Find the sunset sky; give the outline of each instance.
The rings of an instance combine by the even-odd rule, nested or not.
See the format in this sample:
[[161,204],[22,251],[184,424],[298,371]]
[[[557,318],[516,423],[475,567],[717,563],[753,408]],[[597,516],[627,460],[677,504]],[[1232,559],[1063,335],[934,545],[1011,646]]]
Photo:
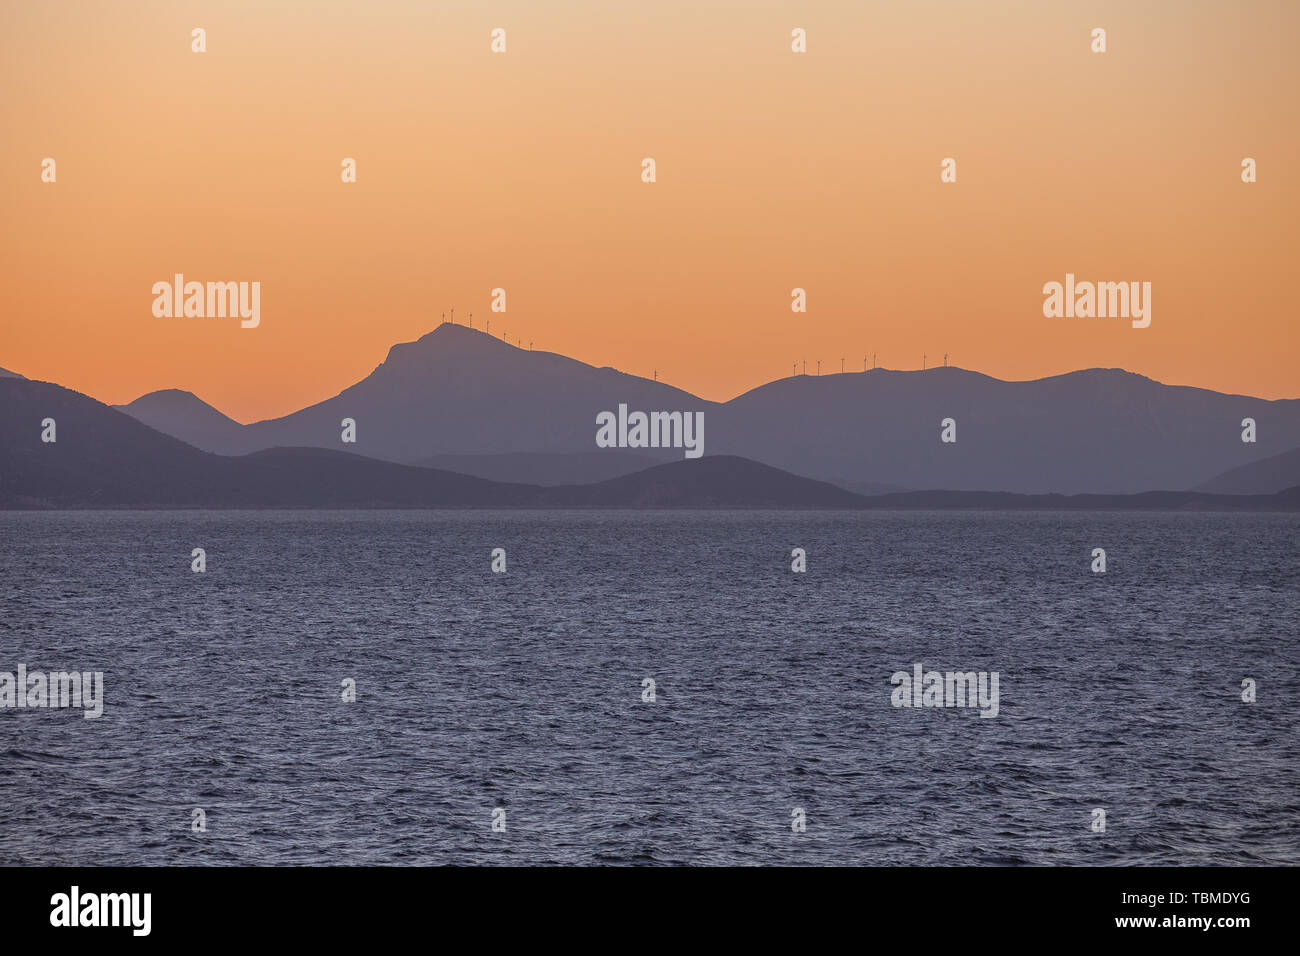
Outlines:
[[[0,366],[120,404],[156,388],[185,387],[242,422],[281,415],[332,395],[371,372],[392,344],[420,337],[449,310],[542,349],[660,379],[718,401],[790,372],[793,361],[858,371],[873,351],[887,368],[920,368],[923,355],[1003,378],[1028,379],[1086,367],[1123,367],[1163,381],[1275,398],[1300,398],[1295,284],[1300,208],[1300,2],[803,2],[314,2],[281,0],[44,2],[0,6]],[[1070,272],[1083,280],[1152,282],[1153,324],[1139,331],[1120,319],[1044,319],[1042,286]],[[261,327],[241,330],[238,319],[153,317],[151,285],[178,272],[197,281],[261,281]],[[492,288],[507,289],[508,313],[490,314]],[[343,156],[357,159],[358,183],[339,181]],[[508,53],[490,52],[491,28],[506,28]],[[791,288],[807,289],[808,313],[791,313]],[[958,182],[940,183],[940,161],[956,158]],[[1106,28],[1108,53],[1090,52],[1092,28]],[[791,53],[792,28],[807,30],[808,53]],[[1258,183],[1241,182],[1241,160],[1258,160]],[[641,158],[656,159],[658,182],[641,182]],[[192,28],[207,30],[207,53],[191,53]],[[42,158],[57,160],[57,183],[41,182]]]

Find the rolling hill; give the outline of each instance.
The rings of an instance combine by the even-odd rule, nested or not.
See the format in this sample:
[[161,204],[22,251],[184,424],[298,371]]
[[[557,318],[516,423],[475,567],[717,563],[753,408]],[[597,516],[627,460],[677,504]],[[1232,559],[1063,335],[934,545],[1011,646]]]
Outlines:
[[1283,453],[1231,469],[1199,486],[1196,490],[1211,493],[1235,495],[1255,495],[1276,493],[1300,484],[1300,447]]

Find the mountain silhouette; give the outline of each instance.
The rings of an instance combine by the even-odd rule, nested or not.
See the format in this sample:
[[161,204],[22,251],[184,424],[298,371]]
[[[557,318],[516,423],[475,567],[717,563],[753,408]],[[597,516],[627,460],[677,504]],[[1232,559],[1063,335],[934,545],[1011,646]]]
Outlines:
[[[143,396],[124,410],[198,447],[227,454],[280,446],[331,447],[396,462],[446,464],[451,456],[473,456],[466,467],[494,479],[587,483],[611,477],[597,453],[635,454],[660,463],[682,459],[681,449],[597,449],[595,415],[625,403],[631,411],[704,411],[706,455],[735,455],[853,490],[936,489],[1044,494],[1120,494],[1197,488],[1226,471],[1300,446],[1300,400],[1267,400],[1163,383],[1118,369],[1088,369],[1031,381],[1009,382],[955,367],[788,377],[761,386],[724,403],[709,402],[662,383],[550,353],[521,349],[468,327],[444,324],[414,342],[395,345],[374,372],[334,397],[278,419],[239,426],[197,400]],[[342,446],[340,422],[347,417],[356,421],[356,445]],[[1256,421],[1258,442],[1240,441],[1244,418]],[[956,421],[956,443],[940,441],[941,421]]]
[[595,483],[640,471],[657,463],[653,457],[612,449],[564,453],[512,453],[493,455],[436,455],[413,464],[496,480],[548,486]]
[[739,457],[716,455],[693,460],[680,460],[588,486],[569,486],[547,489],[544,499],[550,504],[583,507],[814,508],[865,508],[867,499],[825,482],[811,480]]
[[938,509],[1059,511],[1063,510],[1208,511],[1300,511],[1300,485],[1275,494],[1261,495],[1212,494],[1194,491],[1155,491],[1126,495],[1077,494],[1073,495],[1028,495],[1003,492],[965,491],[924,491],[881,495],[867,498],[864,507],[875,509],[904,510],[934,510]]
[[[479,331],[447,323],[411,343],[393,345],[384,361],[369,376],[336,396],[284,417],[245,426],[258,447],[301,445],[339,448],[342,419],[351,418],[357,422],[357,440],[352,450],[367,456],[402,462],[422,461],[443,454],[472,455],[595,452],[596,413],[627,403],[631,408],[692,410],[712,407],[684,391],[608,368],[597,368],[557,354],[521,349]],[[682,457],[682,451],[637,450],[652,460]]]
[[[1111,508],[1257,510],[1300,510],[1300,486],[1274,495],[1220,495],[1176,491],[1127,496],[1028,496],[1005,493],[956,491],[915,492],[867,497],[739,457],[718,455],[679,460],[589,485],[542,486],[499,482],[437,469],[383,461],[340,450],[302,447],[268,449],[241,456],[223,456],[194,448],[96,400],[55,384],[0,377],[0,508],[672,508],[983,508],[1014,509]],[[55,419],[55,442],[42,441],[46,419]]]
[[126,405],[112,406],[155,429],[178,438],[200,449],[225,455],[244,454],[259,447],[254,437],[247,432],[245,427],[189,392],[181,389],[165,389],[149,393]]
[[[842,490],[739,459],[715,458],[686,461],[593,485],[554,488],[498,482],[437,469],[382,461],[339,450],[300,447],[263,450],[243,456],[224,456],[196,449],[96,400],[53,384],[0,378],[0,508],[112,507],[258,508],[263,507],[493,507],[810,507],[851,506],[863,499]],[[42,441],[44,420],[55,419],[55,442]]]
[[1195,489],[1202,492],[1235,495],[1256,495],[1277,493],[1300,484],[1300,447],[1267,458],[1231,469]]
[[[1194,487],[1229,467],[1267,456],[1261,445],[1240,442],[1241,420],[1254,417],[1266,447],[1287,448],[1300,444],[1300,401],[1269,401],[1193,388],[1168,386],[1122,370],[1091,369],[1027,382],[1006,382],[952,366],[920,371],[875,370],[840,375],[791,377],[747,392],[727,404],[710,430],[710,452],[738,454],[811,477],[843,476],[916,489],[928,488],[1074,494],[1083,493],[1123,494]],[[950,418],[956,422],[956,443],[940,442],[941,421]]]
[[[55,384],[0,378],[0,507],[509,507],[535,502],[542,489],[523,485],[505,485],[473,477],[374,460],[337,450],[306,448],[271,449],[240,457],[221,456],[191,447],[93,399]],[[56,421],[56,442],[43,443],[41,422],[50,417]]]

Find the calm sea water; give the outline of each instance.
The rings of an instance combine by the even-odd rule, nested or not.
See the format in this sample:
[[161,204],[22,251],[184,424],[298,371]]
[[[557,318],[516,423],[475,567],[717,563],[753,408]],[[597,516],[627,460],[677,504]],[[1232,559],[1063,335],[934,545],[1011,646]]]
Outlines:
[[[869,513],[138,512],[134,513],[0,513],[0,670],[103,670],[105,716],[86,721],[77,710],[0,710],[0,863],[104,864],[619,863],[767,864],[1235,864],[1300,862],[1300,562],[1296,516],[1219,514]],[[932,669],[1000,672],[1000,713],[892,707],[890,675],[919,662]],[[790,573],[791,548],[808,550],[807,574]],[[1108,573],[1090,573],[1092,548],[1107,549]],[[507,574],[490,573],[490,551],[507,549]],[[207,573],[190,572],[192,548],[207,549]],[[1258,702],[1241,702],[1242,678],[1257,680]],[[207,833],[191,832],[193,809],[207,812]],[[791,832],[793,808],[805,809],[807,832]],[[1090,831],[1096,807],[1108,812],[1105,834]],[[356,680],[357,703],[339,699],[345,678]],[[506,833],[491,832],[493,809],[506,810]],[[643,679],[656,681],[656,702],[642,702]]]

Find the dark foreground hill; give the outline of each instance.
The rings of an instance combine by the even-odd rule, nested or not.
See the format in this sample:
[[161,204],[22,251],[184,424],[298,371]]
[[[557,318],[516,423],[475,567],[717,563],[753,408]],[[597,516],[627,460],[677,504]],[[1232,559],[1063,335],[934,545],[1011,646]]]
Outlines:
[[[133,418],[78,393],[51,384],[0,379],[0,507],[504,507],[533,502],[541,489],[520,485],[508,485],[437,470],[377,461],[343,451],[309,448],[273,449],[237,458],[206,453],[152,429]],[[41,441],[42,420],[55,419],[55,443]]]
[[657,465],[636,473],[585,486],[566,486],[546,489],[544,500],[552,506],[661,508],[666,507],[727,508],[863,508],[871,500],[830,484],[801,477],[747,459],[730,456],[707,456],[702,458]]
[[496,481],[550,486],[594,483],[641,471],[657,463],[655,458],[615,449],[565,453],[531,453],[523,452],[488,455],[438,455],[411,463],[422,467],[435,468],[484,478]]
[[1002,492],[930,491],[882,495],[866,498],[866,508],[897,510],[1027,510],[1060,511],[1090,510],[1105,511],[1128,510],[1185,511],[1300,511],[1300,486],[1269,495],[1231,495],[1184,491],[1157,491],[1128,495],[1026,495]]

